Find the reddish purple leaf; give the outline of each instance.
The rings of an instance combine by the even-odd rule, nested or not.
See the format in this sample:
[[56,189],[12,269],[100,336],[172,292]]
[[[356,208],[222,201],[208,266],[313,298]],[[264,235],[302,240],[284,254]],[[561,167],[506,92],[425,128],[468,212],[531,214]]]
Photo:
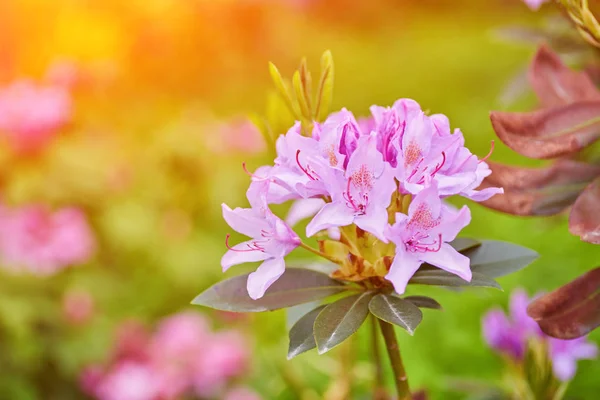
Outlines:
[[538,50],[530,67],[529,72],[529,80],[543,107],[550,107],[567,104],[578,101],[600,99],[600,93],[595,86],[593,82],[585,72],[572,70],[563,63],[558,55],[551,50],[548,46],[542,45]]
[[588,183],[600,175],[600,167],[571,160],[561,159],[544,168],[532,168],[513,166],[489,162],[492,173],[484,182],[482,187],[504,187],[505,193],[501,195],[497,195],[482,203],[487,207],[511,214],[529,216],[538,215],[552,215],[560,212],[573,203]]
[[596,244],[600,244],[600,177],[587,186],[583,192],[575,202],[569,218],[569,229],[572,234],[580,236],[582,240],[588,242]]
[[492,124],[497,135],[508,147],[521,154],[530,158],[545,159],[560,157],[577,152],[596,141],[600,138],[600,101],[584,101],[537,111],[521,113],[492,112],[490,116]]
[[537,321],[543,332],[550,336],[562,339],[574,339],[585,335],[600,325],[600,268],[596,268],[577,278],[573,281],[533,301],[529,306],[527,311],[530,317]]

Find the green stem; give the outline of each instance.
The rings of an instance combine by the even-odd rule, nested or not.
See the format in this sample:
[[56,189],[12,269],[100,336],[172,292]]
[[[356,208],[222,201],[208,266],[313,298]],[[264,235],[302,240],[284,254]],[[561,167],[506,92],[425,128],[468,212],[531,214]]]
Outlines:
[[313,253],[330,261],[337,264],[342,264],[342,261],[338,259],[320,251],[309,246],[302,242],[299,246]]
[[397,390],[398,400],[411,400],[411,396],[407,377],[402,360],[397,340],[394,329],[392,325],[382,320],[379,320],[380,327],[383,335],[393,371],[395,384]]
[[371,334],[373,360],[375,369],[373,400],[382,400],[388,398],[385,389],[381,355],[380,349],[378,341],[379,336],[377,318],[373,315],[371,315],[371,320],[372,336]]

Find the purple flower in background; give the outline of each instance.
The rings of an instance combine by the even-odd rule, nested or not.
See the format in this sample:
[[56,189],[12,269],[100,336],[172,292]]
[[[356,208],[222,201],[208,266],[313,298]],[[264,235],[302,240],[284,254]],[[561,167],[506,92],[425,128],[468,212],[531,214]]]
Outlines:
[[222,205],[224,220],[236,231],[252,238],[252,239],[233,246],[229,245],[229,234],[226,240],[226,244],[229,250],[222,258],[221,264],[224,271],[235,265],[248,262],[264,261],[256,271],[249,275],[247,284],[248,292],[251,298],[257,299],[263,296],[268,287],[282,275],[285,269],[284,257],[300,245],[301,241],[292,229],[282,220],[273,214],[268,207],[266,200],[269,184],[267,180],[252,187],[248,192],[248,198],[252,208],[237,208],[233,210],[226,205]]
[[307,226],[306,232],[309,237],[324,229],[346,226],[354,223],[360,228],[371,233],[383,241],[387,242],[384,232],[388,219],[387,208],[390,203],[392,193],[397,189],[391,169],[383,160],[381,155],[376,148],[376,136],[362,136],[358,142],[357,148],[352,154],[344,175],[336,175],[332,181],[327,182],[328,189],[333,201],[325,205]]
[[526,310],[530,300],[524,290],[515,290],[511,296],[508,317],[501,309],[493,309],[486,314],[483,319],[483,336],[488,345],[499,352],[507,355],[516,361],[522,361],[529,340],[543,340],[547,341],[555,377],[562,381],[571,380],[575,374],[577,361],[581,359],[593,359],[597,357],[598,350],[596,345],[587,341],[585,337],[572,340],[562,340],[549,337],[542,332],[535,321],[527,315]]
[[447,243],[455,239],[460,230],[470,223],[470,210],[465,206],[458,212],[443,204],[437,190],[436,184],[432,183],[429,187],[423,190],[413,199],[408,210],[408,215],[397,213],[395,224],[388,229],[387,235],[396,246],[396,254],[386,278],[393,283],[396,292],[400,294],[404,293],[407,283],[421,265],[425,262],[457,275],[467,281],[471,280],[470,260]]

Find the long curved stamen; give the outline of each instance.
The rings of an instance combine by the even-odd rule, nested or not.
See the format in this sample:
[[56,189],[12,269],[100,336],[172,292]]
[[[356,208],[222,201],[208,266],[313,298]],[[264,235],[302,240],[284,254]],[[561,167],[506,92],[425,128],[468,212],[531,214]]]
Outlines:
[[421,164],[424,159],[425,158],[421,158],[417,163],[414,168],[411,174],[410,175],[406,180],[408,181],[416,175],[419,169],[420,164]]
[[444,165],[446,161],[446,157],[445,152],[442,152],[441,154],[443,158],[441,162],[441,163],[438,164],[435,169],[431,174],[432,178],[437,172],[441,171],[440,170]]
[[243,162],[242,165],[242,167],[245,173],[252,178],[259,180],[263,180],[267,178],[265,177],[260,177],[256,175],[248,170],[245,162]]
[[302,166],[299,159],[299,155],[301,151],[299,148],[296,153],[296,160],[297,164],[302,171],[312,180],[317,180],[308,170],[308,169]]
[[225,244],[228,249],[232,251],[239,252],[245,252],[260,251],[264,251],[264,249],[255,242],[253,242],[253,247],[249,245],[249,249],[236,249],[234,248],[229,244],[230,234],[227,234],[226,237]]
[[495,146],[495,141],[493,140],[491,140],[491,147],[489,153],[483,158],[478,161],[478,163],[485,162],[492,154],[494,150]]
[[354,210],[358,210],[359,209],[355,203],[350,191],[350,187],[352,179],[351,176],[348,180],[347,185],[347,190],[344,197],[350,204]]

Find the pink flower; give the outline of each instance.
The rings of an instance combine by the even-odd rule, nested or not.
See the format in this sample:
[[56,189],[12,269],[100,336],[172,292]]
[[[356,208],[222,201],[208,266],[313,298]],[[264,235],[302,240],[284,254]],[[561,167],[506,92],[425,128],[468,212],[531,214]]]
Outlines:
[[159,400],[159,387],[155,372],[148,364],[130,361],[124,361],[113,368],[108,374],[103,377],[102,381],[97,387],[95,391],[95,395],[98,400]]
[[523,0],[525,3],[531,10],[536,11],[541,7],[541,5],[549,1],[550,0]]
[[90,293],[87,291],[79,289],[80,290],[71,290],[66,293],[63,300],[63,312],[68,321],[73,324],[84,324],[92,317],[94,310],[94,300]]
[[257,127],[249,119],[237,117],[229,121],[221,123],[217,128],[217,132],[207,137],[209,147],[216,152],[241,152],[249,154],[254,154],[259,153],[265,150],[265,141]]
[[396,244],[396,254],[386,279],[392,282],[397,293],[402,294],[411,277],[423,263],[427,263],[457,275],[467,281],[471,281],[470,259],[456,251],[448,242],[455,239],[460,230],[470,223],[470,210],[465,206],[457,213],[441,202],[436,185],[433,183],[414,197],[408,210],[408,215],[397,213],[395,224],[388,230],[387,234],[391,241]]
[[511,296],[510,303],[510,314],[508,318],[501,309],[493,309],[483,317],[483,335],[489,346],[501,353],[506,354],[518,362],[522,361],[529,340],[545,340],[549,345],[549,356],[552,361],[553,371],[556,378],[562,381],[569,381],[575,376],[578,360],[585,359],[595,359],[598,355],[598,349],[596,345],[587,341],[586,337],[570,340],[561,340],[546,336],[540,329],[536,322],[528,316],[526,310],[530,300],[524,290],[515,290]]
[[224,271],[235,265],[248,262],[264,261],[256,271],[249,275],[247,287],[250,297],[254,299],[262,297],[269,286],[281,276],[285,269],[284,257],[297,247],[300,243],[300,239],[284,221],[274,215],[267,206],[266,199],[268,191],[269,182],[261,182],[260,184],[251,188],[248,193],[248,198],[253,208],[237,208],[233,210],[226,205],[222,205],[224,219],[235,230],[253,239],[233,246],[226,243],[229,250],[222,258],[221,263]]
[[72,117],[72,104],[70,95],[65,88],[58,86],[40,86],[28,80],[18,80],[0,90],[0,131],[6,138],[15,150],[21,152],[32,152],[40,149],[47,145],[60,128],[69,123]]
[[83,212],[75,208],[64,208],[52,213],[43,206],[30,206],[18,209],[0,209],[0,258],[4,266],[16,270],[25,270],[38,275],[51,275],[69,266],[84,263],[90,259],[95,249],[95,242],[90,228]]
[[199,396],[213,396],[217,393],[223,390],[229,380],[243,374],[248,368],[248,364],[250,356],[247,342],[242,335],[234,331],[228,332],[220,332],[214,335],[193,367],[194,374],[193,381],[193,385],[196,392]]
[[386,208],[389,206],[392,194],[397,188],[394,181],[392,169],[384,162],[381,154],[376,149],[376,136],[362,136],[358,142],[356,150],[352,152],[345,173],[331,174],[331,180],[325,181],[333,202],[325,205],[307,226],[306,233],[309,237],[324,229],[345,226],[355,223],[358,227],[375,235],[383,241],[387,242],[384,232],[388,219]]

